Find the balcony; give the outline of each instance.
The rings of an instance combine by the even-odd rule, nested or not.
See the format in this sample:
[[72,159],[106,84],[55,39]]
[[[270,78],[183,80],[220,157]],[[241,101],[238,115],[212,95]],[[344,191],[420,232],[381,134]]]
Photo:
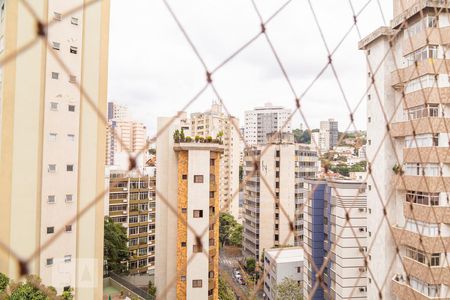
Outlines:
[[426,104],[425,101],[426,99],[428,104],[440,104],[438,103],[446,104],[450,103],[450,88],[444,87],[439,88],[435,87],[436,88],[425,88],[421,90],[409,93],[405,95],[405,100],[408,107],[413,107]]
[[412,163],[416,162],[431,163],[450,163],[450,149],[447,147],[421,147],[417,148],[404,148],[403,151],[404,163]]
[[397,243],[401,245],[408,246],[418,249],[424,249],[425,252],[430,253],[437,253],[448,252],[445,250],[450,248],[450,237],[430,236],[421,235],[417,233],[409,231],[400,227],[396,226],[391,226],[392,230],[393,236]]
[[411,203],[407,202],[404,202],[403,207],[403,211],[405,218],[414,219],[418,221],[435,223],[439,223],[450,224],[450,207],[440,206],[432,206],[417,204],[412,203],[412,212],[410,207]]
[[391,73],[391,82],[392,86],[397,87],[403,87],[405,83],[415,78],[428,74],[438,74],[447,73],[447,70],[450,69],[450,60],[448,59],[445,60],[441,59],[424,59],[426,60],[417,61],[417,68],[415,64],[410,66],[396,70]]
[[393,279],[392,280],[392,292],[400,299],[405,299],[426,300],[435,299],[446,300],[450,300],[450,298],[444,297],[446,298],[436,297],[430,297],[415,290],[408,285],[404,278],[405,277],[404,275],[401,279],[399,275],[395,275]]
[[397,189],[402,190],[411,190],[423,192],[446,192],[450,184],[450,177],[444,176],[445,177],[435,176],[421,176],[403,175],[402,178],[397,180]]
[[441,45],[441,44],[445,45],[450,43],[450,27],[446,27],[434,28],[427,28],[423,30],[415,35],[411,35],[410,38],[408,37],[403,40],[403,55],[406,55],[410,53],[427,45]]
[[[434,266],[428,267],[428,265],[418,262],[408,257],[403,257],[403,264],[405,268],[405,272],[410,275],[430,284],[441,284],[450,285],[450,271],[448,267],[444,267]],[[445,260],[446,259],[440,259]]]
[[399,137],[412,136],[414,129],[416,136],[417,134],[436,133],[447,133],[447,128],[450,128],[450,118],[434,117],[430,117],[428,118],[422,118],[411,120],[403,121],[392,123],[391,128],[391,135],[394,137]]

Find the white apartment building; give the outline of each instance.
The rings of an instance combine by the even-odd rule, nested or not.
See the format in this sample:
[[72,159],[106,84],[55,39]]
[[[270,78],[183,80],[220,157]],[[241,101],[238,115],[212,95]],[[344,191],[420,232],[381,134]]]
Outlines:
[[[367,251],[368,242],[367,223],[367,210],[366,185],[363,181],[341,180],[333,180],[306,180],[305,185],[308,196],[304,208],[304,245],[305,257],[304,280],[304,297],[312,299],[334,299],[338,300],[351,299],[372,299],[367,297],[367,269],[364,262],[364,256]],[[328,262],[324,269],[322,278],[326,289],[320,284],[318,289],[312,295],[312,291],[317,279],[317,269],[321,269],[328,255]],[[313,263],[317,268],[313,268]]]
[[195,139],[195,135],[205,138],[209,136],[215,138],[219,133],[223,133],[222,141],[223,139],[224,152],[222,156],[221,163],[220,174],[221,178],[219,195],[221,211],[226,211],[233,215],[235,219],[240,221],[239,206],[239,196],[238,192],[239,186],[240,141],[239,126],[239,119],[224,113],[221,103],[213,102],[211,109],[202,113],[195,113],[191,114],[190,119],[185,121],[190,124],[189,130],[185,133]]
[[246,142],[247,146],[265,144],[268,142],[267,135],[276,132],[291,132],[291,123],[290,119],[291,111],[290,109],[286,109],[280,106],[274,106],[270,103],[266,103],[263,107],[257,107],[252,110],[245,111],[245,133],[244,138]]
[[[447,59],[450,55],[446,38],[450,31],[450,26],[447,1],[409,1],[393,0],[394,17],[389,26],[378,29],[360,42],[359,47],[367,54],[369,85],[367,107],[368,114],[366,155],[371,164],[372,173],[368,180],[368,228],[370,249],[368,254],[371,273],[368,280],[368,299],[378,298],[377,283],[386,282],[380,296],[384,299],[446,299],[450,297],[450,284],[447,259],[450,246],[450,227],[449,186],[450,170],[448,129],[450,110],[447,94],[450,88]],[[407,20],[407,30],[401,25]],[[385,119],[392,120],[388,128]],[[377,88],[370,84],[373,80]],[[386,134],[393,137],[385,139]],[[386,217],[390,222],[383,221]]]
[[133,153],[141,153],[145,154],[147,146],[147,128],[143,123],[135,121],[129,118],[128,113],[128,108],[125,106],[117,104],[113,102],[108,102],[108,123],[106,135],[106,158],[105,165],[116,165],[120,163],[120,159],[124,154]]
[[266,250],[264,253],[264,293],[265,299],[273,300],[277,299],[276,294],[276,289],[279,284],[283,282],[284,279],[288,278],[293,280],[298,283],[301,288],[303,285],[303,274],[304,252],[301,247],[288,247],[286,248],[277,248]]
[[158,117],[158,132],[162,128],[167,127],[157,139],[156,144],[157,155],[156,164],[157,168],[156,197],[156,248],[155,281],[159,299],[196,299],[203,300],[218,299],[219,229],[219,222],[218,218],[219,210],[220,163],[221,155],[224,150],[222,145],[215,143],[202,143],[179,141],[174,140],[174,133],[185,125],[186,114],[172,122],[170,126],[166,126],[173,118]]
[[[243,247],[243,255],[247,257],[253,257],[259,260],[264,249],[269,249],[276,246],[291,245],[301,245],[303,238],[303,201],[304,197],[303,184],[304,178],[314,178],[318,170],[318,161],[317,152],[311,149],[308,145],[294,144],[292,138],[290,142],[284,140],[266,146],[260,145],[246,150],[244,171],[246,176],[253,174],[245,184],[243,214],[244,218]],[[253,172],[255,166],[254,159],[257,163],[257,170]],[[291,233],[291,225],[293,225],[295,233]]]
[[118,120],[129,120],[129,117],[128,108],[126,105],[122,105],[115,102],[108,102],[108,121],[113,119]]
[[338,138],[338,122],[333,119],[328,119],[328,120],[320,122],[320,136],[319,143],[321,151],[326,152],[329,150],[333,149],[333,147],[337,146]]
[[[53,23],[47,29],[47,37],[39,40],[32,46],[1,67],[0,95],[0,239],[12,252],[0,251],[0,271],[15,280],[20,278],[19,264],[13,253],[24,259],[29,259],[28,272],[39,276],[45,285],[54,286],[60,294],[63,289],[74,288],[76,299],[101,299],[103,282],[103,202],[96,203],[80,215],[84,208],[89,206],[104,189],[103,169],[105,149],[105,125],[97,113],[106,115],[109,1],[102,1],[84,8],[81,0],[65,1],[50,0],[46,1],[28,1],[27,5],[36,12],[36,16],[45,23]],[[26,43],[36,36],[37,21],[21,1],[0,1],[1,17],[0,24],[0,58],[13,55]],[[67,74],[54,55],[64,62],[71,73]],[[90,96],[94,109],[82,93],[77,84]],[[68,15],[64,14],[76,7],[82,7]],[[47,41],[52,49],[46,47]]]

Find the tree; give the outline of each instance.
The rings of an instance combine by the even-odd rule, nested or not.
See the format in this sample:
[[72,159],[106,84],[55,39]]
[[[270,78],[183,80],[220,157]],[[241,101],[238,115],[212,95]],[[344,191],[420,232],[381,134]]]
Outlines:
[[246,269],[249,274],[253,274],[255,272],[256,268],[256,262],[255,258],[251,257],[248,257],[246,260]]
[[5,290],[8,285],[10,280],[5,274],[1,273],[0,274],[0,292],[6,291]]
[[241,183],[243,181],[244,177],[244,171],[243,166],[239,166],[239,182]]
[[43,300],[58,299],[55,289],[51,287],[47,287],[41,283],[41,280],[38,276],[32,275],[26,277],[26,282],[17,282],[19,283],[11,282],[9,285],[9,296],[8,300],[22,300],[26,299],[35,300]]
[[65,300],[73,300],[74,298],[73,293],[72,295],[73,289],[74,288],[68,288],[70,289],[66,290],[62,293],[62,299]]
[[240,247],[241,245],[242,247],[243,231],[243,226],[240,224],[239,224],[236,222],[233,227],[231,233],[229,237],[229,241],[231,245]]
[[302,294],[302,289],[300,285],[294,280],[291,278],[287,277],[282,280],[282,282],[275,287],[275,291],[276,299],[279,300],[301,300],[303,299]]
[[219,239],[223,248],[226,242],[228,242],[229,239],[231,234],[232,234],[233,228],[236,224],[237,223],[232,215],[227,213],[221,213],[219,219]]
[[218,292],[218,296],[219,300],[235,300],[236,298],[233,291],[232,290],[225,280],[220,277],[219,276]]
[[179,143],[180,141],[180,132],[177,128],[177,131],[176,129],[173,135],[174,141],[175,143]]
[[104,258],[107,263],[107,269],[116,273],[125,273],[127,269],[126,262],[129,257],[129,251],[127,245],[127,238],[126,229],[120,224],[112,222],[114,221],[109,217],[105,217],[104,224]]
[[153,281],[150,280],[148,284],[148,294],[154,297],[156,297],[156,293],[157,291],[156,287],[153,282]]
[[294,129],[293,132],[294,137],[294,141],[297,143],[302,143],[307,144],[311,143],[311,134],[310,130],[306,130]]

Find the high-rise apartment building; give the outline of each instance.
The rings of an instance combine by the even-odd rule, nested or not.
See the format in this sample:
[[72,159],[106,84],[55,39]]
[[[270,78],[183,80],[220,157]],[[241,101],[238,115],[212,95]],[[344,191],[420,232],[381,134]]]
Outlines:
[[[246,150],[244,170],[247,177],[253,174],[246,182],[244,190],[244,201],[243,214],[244,218],[243,247],[243,256],[259,259],[264,249],[269,249],[277,246],[290,245],[301,245],[303,238],[303,203],[304,197],[303,184],[304,178],[314,178],[317,172],[318,164],[317,152],[311,149],[308,145],[294,144],[292,134],[290,137],[269,144],[252,147]],[[295,233],[292,235],[291,226],[295,227]],[[258,169],[254,171],[255,161]]]
[[114,222],[122,225],[127,231],[128,241],[128,245],[130,252],[128,267],[130,274],[154,274],[155,252],[155,247],[156,193],[156,177],[151,172],[147,172],[144,168],[143,173],[136,171],[131,172],[111,169],[108,173],[109,187],[108,215]]
[[120,156],[124,153],[143,153],[147,144],[147,130],[145,124],[133,120],[128,117],[128,108],[125,106],[117,104],[113,102],[108,102],[108,123],[106,137],[106,165],[116,165],[120,163]]
[[[449,192],[448,180],[450,176],[449,145],[449,122],[450,108],[447,95],[450,85],[447,59],[449,52],[447,39],[450,27],[447,1],[409,1],[393,0],[394,17],[389,26],[380,28],[359,42],[359,47],[367,54],[369,84],[367,106],[368,115],[367,160],[371,162],[371,174],[368,179],[368,200],[369,264],[370,272],[368,288],[368,298],[399,299],[438,299],[449,298],[450,284],[447,259],[450,247]],[[378,287],[380,283],[385,283],[379,297]]]
[[156,140],[157,159],[156,208],[158,212],[156,219],[156,253],[155,278],[158,295],[161,299],[218,299],[219,217],[220,158],[224,150],[222,145],[215,143],[200,143],[184,141],[175,139],[174,133],[185,125],[186,114],[172,122],[172,118],[158,118],[158,132],[163,128],[167,127]]
[[[367,200],[365,192],[366,185],[361,181],[339,180],[306,180],[305,187],[308,195],[304,207],[304,249],[305,253],[304,276],[304,289],[305,297],[312,299],[334,299],[338,300],[351,299],[373,299],[367,297],[367,270],[364,259],[367,249]],[[313,295],[313,288],[317,283],[317,269],[323,269],[322,282],[318,286]],[[328,258],[328,264],[323,267],[326,258]]]
[[108,121],[113,119],[118,120],[129,120],[129,117],[128,108],[126,105],[122,105],[115,102],[108,102]]
[[233,215],[237,221],[240,218],[239,213],[239,196],[238,192],[239,186],[240,139],[239,126],[239,120],[235,117],[226,115],[222,110],[222,105],[214,102],[210,110],[202,113],[192,113],[187,123],[190,123],[190,129],[184,134],[189,134],[194,140],[196,135],[205,138],[210,137],[215,138],[219,133],[223,134],[222,141],[223,139],[224,152],[221,161],[220,174],[221,180],[219,190],[220,207],[222,211],[226,211]]
[[336,146],[337,146],[338,138],[338,122],[333,119],[329,119],[326,121],[321,121],[320,123],[320,127],[319,146],[321,150],[326,152]]
[[252,110],[245,111],[245,133],[244,137],[247,146],[265,144],[268,142],[268,135],[277,132],[291,132],[291,123],[290,119],[291,111],[290,109],[286,109],[280,106],[274,106],[270,103],[266,103],[263,107],[257,107]]
[[[0,1],[1,27],[0,58],[18,55],[1,66],[0,90],[0,234],[2,242],[13,252],[0,251],[0,271],[17,280],[20,274],[19,265],[13,253],[24,259],[30,258],[27,272],[40,276],[44,284],[53,286],[60,292],[69,286],[75,289],[76,299],[102,299],[103,241],[103,202],[97,202],[84,212],[104,189],[105,126],[98,114],[106,115],[108,41],[109,19],[109,1],[102,1],[84,8],[82,0],[66,1],[49,0],[45,1],[28,1],[27,5],[37,14],[31,14],[21,1]],[[46,31],[47,37],[39,40],[25,51],[18,53],[21,47],[37,35],[36,17],[50,25]],[[63,61],[69,70],[68,75],[55,57]],[[89,102],[78,86],[91,97]]]

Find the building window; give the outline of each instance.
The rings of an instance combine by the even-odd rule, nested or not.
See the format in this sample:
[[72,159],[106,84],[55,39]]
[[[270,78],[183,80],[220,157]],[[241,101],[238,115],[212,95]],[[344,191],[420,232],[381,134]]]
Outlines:
[[52,48],[56,50],[60,50],[60,43],[58,42],[52,42]]
[[194,183],[202,183],[204,182],[204,178],[203,175],[194,175]]
[[66,165],[66,171],[69,172],[73,172],[74,170],[74,165],[70,164],[71,165]]
[[69,78],[69,82],[72,83],[76,83],[76,76],[74,75],[70,75]]
[[57,72],[52,72],[52,79],[59,79],[59,73]]
[[186,242],[181,242],[181,247],[186,247]]
[[76,25],[77,26],[79,22],[79,19],[74,17],[71,18],[71,23],[72,25]]
[[67,263],[71,262],[72,256],[70,255],[65,255],[64,258],[64,262]]
[[56,141],[57,133],[49,133],[49,141],[53,141],[52,142]]
[[210,195],[209,196],[210,198],[214,198],[215,196],[215,192],[214,191],[210,191]]
[[46,261],[46,265],[49,266],[53,265],[53,258],[47,258]]
[[78,48],[79,47],[71,46],[70,47],[70,53],[75,54],[77,54]]
[[215,164],[215,159],[210,159],[210,166],[214,166]]
[[193,217],[196,218],[203,218],[203,210],[194,210],[193,213]]
[[182,177],[183,180],[187,180],[187,175],[185,174],[183,174]]
[[202,286],[202,280],[193,280],[192,283],[192,287],[195,288],[201,288]]
[[209,238],[209,246],[215,246],[215,241],[212,237],[210,240]]
[[75,112],[75,105],[68,105],[68,111],[71,112]]
[[65,231],[68,232],[72,232],[72,225],[66,225],[65,227]]
[[59,21],[63,20],[62,19],[62,14],[57,12],[54,12],[54,20]]
[[214,271],[209,271],[208,278],[214,278]]
[[54,232],[54,227],[47,227],[47,234],[53,234]]
[[202,245],[193,245],[193,253],[198,253],[203,251],[203,249]]
[[186,281],[186,276],[181,276],[181,281]]
[[54,164],[49,164],[48,167],[48,172],[51,173],[55,173],[56,171],[56,165]]
[[50,204],[54,204],[56,202],[55,195],[48,195],[47,200],[48,203]]
[[75,135],[73,134],[67,134],[67,137],[69,141],[74,141],[75,139]]
[[297,273],[302,273],[301,268],[302,267],[297,267]]
[[72,202],[73,200],[73,195],[71,194],[66,194],[65,198],[65,202]]
[[53,111],[57,111],[58,109],[58,103],[56,102],[50,102],[50,109]]

